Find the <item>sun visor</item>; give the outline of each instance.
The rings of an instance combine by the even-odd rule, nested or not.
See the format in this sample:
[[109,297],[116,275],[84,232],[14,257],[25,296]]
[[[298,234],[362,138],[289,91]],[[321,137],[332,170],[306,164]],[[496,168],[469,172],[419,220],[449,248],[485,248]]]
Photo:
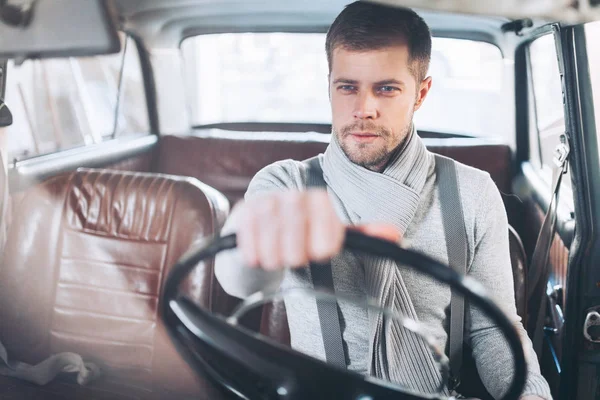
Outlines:
[[67,56],[83,56],[100,54],[117,53],[120,49],[120,43],[112,13],[109,10],[109,2],[100,0],[0,0],[0,59],[13,59],[20,60],[30,58],[43,58]]

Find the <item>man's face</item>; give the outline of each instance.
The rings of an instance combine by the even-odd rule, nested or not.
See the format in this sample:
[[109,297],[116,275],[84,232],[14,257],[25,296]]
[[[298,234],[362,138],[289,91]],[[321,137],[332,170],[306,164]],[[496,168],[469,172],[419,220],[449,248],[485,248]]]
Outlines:
[[333,132],[337,137],[342,149],[349,159],[354,163],[379,172],[385,165],[393,153],[408,135],[411,125],[414,111],[420,107],[431,84],[431,78],[418,82],[409,68],[409,52],[406,44],[382,49],[366,51],[350,51],[340,47],[334,48],[329,83],[332,114]]

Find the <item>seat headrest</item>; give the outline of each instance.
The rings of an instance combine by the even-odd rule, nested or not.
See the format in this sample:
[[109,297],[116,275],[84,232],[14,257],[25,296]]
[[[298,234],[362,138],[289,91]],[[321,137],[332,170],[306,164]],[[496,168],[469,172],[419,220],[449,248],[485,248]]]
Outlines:
[[[65,216],[67,224],[70,228],[108,236],[148,242],[165,242],[168,238],[174,208],[178,202],[193,201],[197,208],[206,208],[207,212],[215,212],[228,207],[225,198],[213,189],[192,178],[158,174],[138,173],[96,169],[78,169],[71,177],[67,193]],[[219,207],[215,207],[214,202],[219,203]],[[221,216],[213,215],[222,220]]]

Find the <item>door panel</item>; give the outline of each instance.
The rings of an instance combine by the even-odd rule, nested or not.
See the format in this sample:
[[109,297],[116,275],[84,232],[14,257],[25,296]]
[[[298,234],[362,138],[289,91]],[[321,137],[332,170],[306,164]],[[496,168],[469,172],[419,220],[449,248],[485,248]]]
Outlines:
[[[528,138],[527,151],[520,151],[520,173],[515,185],[515,191],[522,201],[522,214],[521,236],[530,261],[551,199],[553,151],[560,142],[560,136],[567,132],[567,119],[564,103],[563,63],[560,42],[560,27],[554,23],[533,31],[523,42],[516,54],[515,66],[517,76],[524,77],[517,94],[519,103],[517,119],[520,123],[518,132],[521,138]],[[557,210],[557,231],[554,235],[549,256],[549,278],[547,283],[541,282],[542,288],[530,304],[536,304],[540,296],[547,296],[548,304],[542,311],[545,317],[544,341],[540,357],[542,372],[548,381],[555,397],[559,390],[561,369],[562,347],[567,275],[569,263],[569,250],[575,231],[573,196],[571,189],[571,175],[565,175],[562,180]],[[529,336],[533,335],[533,329],[529,329]]]
[[155,150],[158,140],[157,136],[146,134],[136,138],[121,138],[87,147],[79,148],[17,162],[10,165],[8,171],[11,194],[21,191],[50,177],[82,167],[108,168],[135,171],[150,171]]

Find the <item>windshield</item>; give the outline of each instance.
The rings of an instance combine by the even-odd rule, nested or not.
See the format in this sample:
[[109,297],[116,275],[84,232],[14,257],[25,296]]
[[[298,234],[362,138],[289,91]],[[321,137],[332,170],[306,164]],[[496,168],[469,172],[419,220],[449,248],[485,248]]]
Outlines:
[[[182,42],[187,88],[187,95],[193,126],[221,123],[250,122],[273,123],[330,123],[330,109],[328,97],[328,71],[325,50],[325,33],[229,33],[204,35],[188,38]],[[514,136],[514,98],[512,62],[504,59],[499,49],[492,44],[467,40],[435,37],[433,41],[432,61],[429,72],[435,83],[424,106],[414,115],[417,127],[422,130],[478,136],[497,136],[512,141]]]

